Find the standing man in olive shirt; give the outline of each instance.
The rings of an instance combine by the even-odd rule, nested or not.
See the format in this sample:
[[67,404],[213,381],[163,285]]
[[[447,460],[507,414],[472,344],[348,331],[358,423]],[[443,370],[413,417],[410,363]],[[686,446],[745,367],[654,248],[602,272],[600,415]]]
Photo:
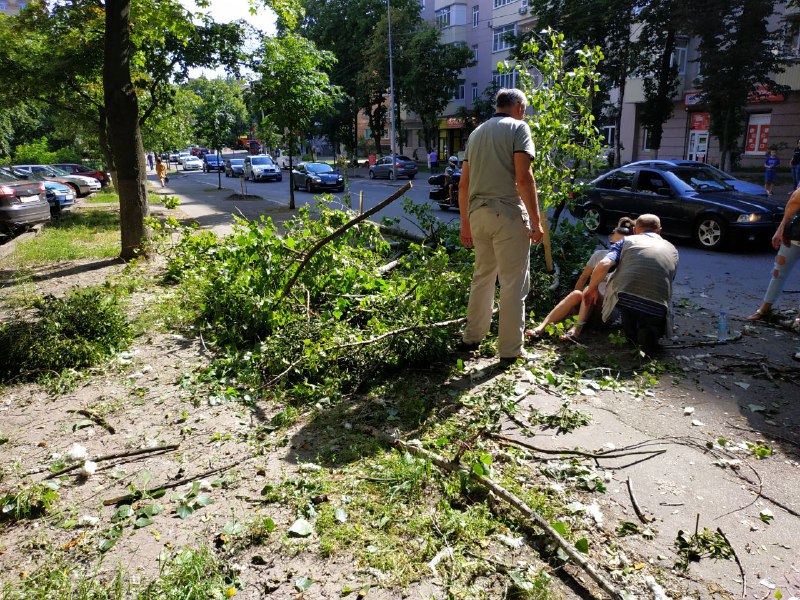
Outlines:
[[519,89],[500,89],[496,96],[496,114],[476,129],[469,137],[459,185],[459,204],[461,219],[461,242],[467,248],[475,247],[475,263],[467,313],[467,324],[462,336],[462,343],[468,347],[477,345],[486,335],[490,328],[496,281],[500,283],[498,350],[501,360],[511,360],[524,356],[525,299],[530,286],[530,243],[540,243],[543,237],[536,188],[530,163],[535,151],[529,127],[523,118],[528,104],[525,94]]

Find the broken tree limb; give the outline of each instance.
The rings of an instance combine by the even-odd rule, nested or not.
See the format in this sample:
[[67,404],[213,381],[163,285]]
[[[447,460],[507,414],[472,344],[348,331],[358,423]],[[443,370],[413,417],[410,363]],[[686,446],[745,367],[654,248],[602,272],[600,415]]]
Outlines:
[[402,239],[422,245],[427,241],[427,237],[398,228],[384,225],[379,225],[379,229],[382,234]]
[[338,350],[372,344],[388,337],[419,330],[424,330],[434,328],[444,328],[461,324],[466,322],[466,317],[453,319],[430,324],[408,326],[392,330],[368,339],[355,342],[351,342],[325,349],[328,351]]
[[361,425],[359,429],[396,448],[431,461],[434,465],[447,472],[460,474],[485,487],[514,508],[548,535],[567,555],[578,566],[604,591],[612,598],[616,600],[622,600],[622,596],[616,589],[599,571],[550,525],[548,521],[513,494],[486,477],[477,474],[465,468],[459,463],[454,463],[439,455],[424,449],[420,446],[395,439],[372,427]]
[[[163,445],[150,448],[143,448],[127,451],[112,453],[93,458],[94,462],[99,462],[148,454],[171,451],[179,448],[179,444],[171,444],[167,445]],[[81,461],[52,473],[45,477],[45,480],[54,478],[79,468],[83,466],[83,462]]]
[[626,483],[631,501],[632,505],[637,516],[644,525],[648,523],[652,520],[646,516],[645,516],[638,503],[635,495],[633,489],[632,481],[630,477],[627,477]]
[[152,496],[157,493],[182,486],[200,479],[226,471],[252,458],[251,455],[241,459],[220,467],[214,468],[196,475],[158,486],[145,490],[138,490],[128,494],[103,500],[103,505],[107,506],[133,502],[145,496]]
[[672,344],[664,344],[660,347],[667,349],[676,349],[698,347],[715,346],[722,345],[738,341],[742,338],[742,332],[737,332],[725,341],[711,340],[701,340],[693,342],[678,343]]
[[602,453],[593,453],[584,451],[567,449],[549,449],[537,447],[524,441],[511,439],[496,433],[489,432],[488,436],[493,439],[497,440],[501,445],[526,448],[525,449],[544,454],[559,455],[573,455],[593,459],[600,459],[619,458],[627,456],[640,455],[649,455],[653,457],[657,456],[666,452],[666,449],[653,450],[649,451],[634,451],[612,450]]
[[725,541],[728,545],[733,555],[735,561],[739,569],[742,580],[742,590],[741,597],[742,599],[746,598],[747,585],[746,582],[746,574],[742,564],[733,546],[721,528],[717,527],[716,530]]
[[92,411],[85,409],[68,409],[67,412],[78,414],[84,416],[88,418],[105,429],[111,434],[115,434],[116,432],[115,428],[108,423],[105,418],[97,414]]
[[402,196],[413,187],[410,181],[386,199],[371,209],[363,213],[352,219],[335,231],[319,240],[310,248],[285,286],[281,293],[281,297],[285,297],[315,254],[326,244],[340,236],[348,230],[381,210]]

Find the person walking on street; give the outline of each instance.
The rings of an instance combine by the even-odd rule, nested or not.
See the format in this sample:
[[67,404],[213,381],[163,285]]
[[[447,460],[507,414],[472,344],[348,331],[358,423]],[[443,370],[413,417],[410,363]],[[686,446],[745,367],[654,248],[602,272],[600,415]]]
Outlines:
[[159,179],[162,187],[164,187],[167,179],[167,169],[160,157],[156,157],[156,161],[155,168],[157,176]]
[[799,139],[794,150],[790,163],[793,183],[793,187],[789,194],[792,194],[797,188],[800,183],[800,139]]
[[770,150],[769,154],[765,160],[764,166],[765,168],[765,186],[764,186],[768,196],[772,196],[774,183],[776,176],[777,168],[780,164],[780,160],[777,156],[777,150]]
[[147,159],[150,171],[151,170],[153,170],[154,166],[154,156],[152,152],[151,152],[147,154]]
[[461,218],[460,239],[465,248],[475,248],[475,262],[467,311],[467,323],[462,335],[462,348],[476,348],[490,330],[496,281],[500,283],[498,353],[502,362],[509,362],[524,356],[525,302],[530,283],[530,243],[541,243],[543,237],[536,186],[530,164],[535,152],[528,124],[523,120],[528,101],[522,90],[502,88],[496,93],[496,114],[473,131],[468,141],[459,184],[459,206]]
[[439,162],[438,155],[436,149],[432,149],[429,155],[429,162],[430,170],[431,174],[438,173]]

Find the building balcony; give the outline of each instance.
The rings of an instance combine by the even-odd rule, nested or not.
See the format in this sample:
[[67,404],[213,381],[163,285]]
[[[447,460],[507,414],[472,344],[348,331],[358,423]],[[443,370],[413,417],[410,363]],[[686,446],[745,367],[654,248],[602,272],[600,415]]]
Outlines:
[[440,30],[440,41],[442,44],[463,43],[467,43],[467,29],[466,25],[451,25]]

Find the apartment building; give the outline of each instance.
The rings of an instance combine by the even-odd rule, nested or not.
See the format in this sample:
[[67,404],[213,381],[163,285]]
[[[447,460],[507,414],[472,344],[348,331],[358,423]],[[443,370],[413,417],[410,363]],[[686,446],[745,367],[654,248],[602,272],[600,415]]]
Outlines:
[[14,15],[19,13],[29,2],[29,0],[0,0],[0,13],[10,15]]

